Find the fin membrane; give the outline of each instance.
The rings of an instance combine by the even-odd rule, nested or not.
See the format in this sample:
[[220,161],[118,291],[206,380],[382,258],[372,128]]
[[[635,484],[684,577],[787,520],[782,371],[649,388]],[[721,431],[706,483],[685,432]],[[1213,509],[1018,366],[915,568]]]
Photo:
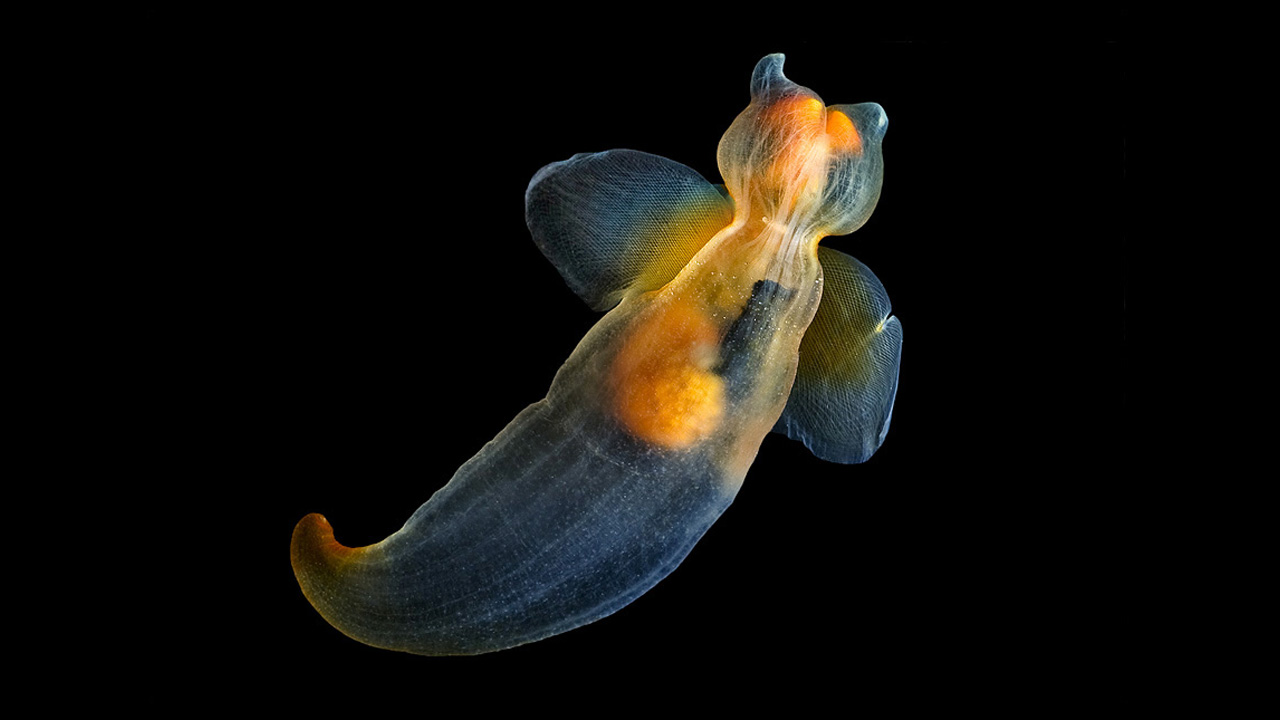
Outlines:
[[534,176],[526,192],[526,220],[535,242],[562,275],[572,290],[595,310],[607,310],[628,293],[657,289],[673,278],[715,233],[732,223],[734,206],[724,193],[691,168],[665,158],[633,150],[612,150],[601,153],[583,154],[544,167]]
[[824,289],[819,308],[800,345],[797,375],[789,400],[774,430],[804,443],[817,457],[833,462],[858,463],[866,460],[879,448],[888,430],[897,389],[902,339],[901,326],[896,317],[890,317],[890,299],[878,279],[865,265],[848,255],[820,246],[817,253],[824,272]]

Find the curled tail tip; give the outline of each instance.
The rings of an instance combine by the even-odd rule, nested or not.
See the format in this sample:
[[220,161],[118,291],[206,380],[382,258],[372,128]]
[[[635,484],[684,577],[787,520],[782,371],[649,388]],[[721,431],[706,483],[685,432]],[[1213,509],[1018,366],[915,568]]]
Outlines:
[[320,573],[329,574],[341,569],[345,564],[364,549],[347,547],[336,540],[331,524],[324,516],[318,513],[311,513],[306,516],[295,526],[291,541],[291,560],[295,573],[306,590],[307,586],[306,577]]
[[355,562],[368,548],[364,547],[347,547],[336,540],[330,521],[319,513],[311,513],[302,518],[294,528],[291,541],[291,561],[295,576],[305,598],[328,623],[344,634],[360,642],[380,647],[391,647],[369,636],[360,619],[363,611],[360,605],[360,596],[368,587],[364,574],[360,570],[361,563]]

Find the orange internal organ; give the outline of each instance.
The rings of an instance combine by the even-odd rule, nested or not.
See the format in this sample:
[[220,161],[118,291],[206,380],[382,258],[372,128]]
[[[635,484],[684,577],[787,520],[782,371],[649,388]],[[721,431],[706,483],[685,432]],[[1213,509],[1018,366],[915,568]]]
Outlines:
[[782,188],[803,180],[804,164],[814,142],[821,135],[824,106],[820,100],[806,96],[793,96],[780,99],[767,109],[763,116],[766,130],[783,143],[775,149],[771,163],[765,175],[768,184],[775,188]]
[[668,449],[685,449],[706,438],[720,425],[724,411],[724,381],[710,369],[716,361],[717,326],[705,312],[691,303],[677,300],[659,309],[637,325],[615,359],[611,370],[615,393],[615,415],[631,433],[646,441]]
[[[851,118],[841,111],[825,107],[817,97],[797,95],[778,99],[763,112],[762,117],[763,129],[781,142],[776,148],[767,167],[760,177],[766,186],[781,190],[789,188],[800,190],[812,181],[820,182],[825,178],[827,157],[841,153],[860,153],[862,149],[861,137]],[[793,211],[803,194],[792,194],[789,205],[781,210]]]
[[790,95],[778,99],[766,109],[767,122],[794,127],[803,132],[811,133],[817,130],[822,120],[823,113],[825,108],[821,100],[815,97],[807,95]]
[[849,152],[860,153],[862,145],[859,133],[850,118],[845,114],[837,110],[829,110],[827,118],[826,131],[830,138],[832,148],[839,149]]

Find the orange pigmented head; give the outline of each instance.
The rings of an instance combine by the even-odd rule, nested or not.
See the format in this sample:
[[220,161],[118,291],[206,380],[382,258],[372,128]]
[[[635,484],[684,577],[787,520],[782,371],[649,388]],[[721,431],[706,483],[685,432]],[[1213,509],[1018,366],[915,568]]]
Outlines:
[[716,156],[726,190],[734,200],[735,218],[748,223],[761,223],[810,240],[853,232],[865,222],[878,199],[882,173],[881,143],[887,123],[883,109],[874,103],[828,106],[813,92],[789,80],[782,72],[783,56],[777,53],[761,60],[752,75],[751,102],[737,117],[721,139]]
[[[839,110],[827,107],[815,96],[802,93],[780,97],[762,110],[759,121],[758,137],[768,152],[769,161],[757,178],[766,187],[785,192],[789,188],[798,188],[825,180],[828,168],[842,154],[862,152],[862,140],[854,123],[849,116]],[[789,210],[794,208],[797,197],[793,196]]]

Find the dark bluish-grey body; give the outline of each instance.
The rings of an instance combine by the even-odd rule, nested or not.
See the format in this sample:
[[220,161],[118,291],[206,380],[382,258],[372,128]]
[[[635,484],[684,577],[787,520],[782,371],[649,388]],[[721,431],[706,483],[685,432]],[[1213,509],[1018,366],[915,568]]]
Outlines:
[[355,552],[336,583],[327,571],[298,572],[304,591],[324,617],[345,633],[369,645],[424,654],[471,654],[493,651],[533,641],[597,620],[627,605],[675,569],[731,502],[737,490],[709,447],[673,450],[656,447],[633,436],[614,418],[600,392],[612,353],[590,351],[614,346],[601,340],[630,313],[621,307],[593,329],[558,374],[547,398],[526,408],[411,517],[404,527],[378,544]]
[[[365,629],[365,642],[413,651],[476,653],[529,642],[596,620],[628,604],[673,570],[732,500],[712,464],[647,448],[605,417],[590,417],[591,410],[571,401],[554,405],[543,401],[524,410],[498,438],[457,471],[457,475],[411,518],[404,530],[383,542],[383,552],[399,559],[377,574],[381,592],[398,596],[384,629],[375,623]],[[362,617],[382,618],[376,607]]]

